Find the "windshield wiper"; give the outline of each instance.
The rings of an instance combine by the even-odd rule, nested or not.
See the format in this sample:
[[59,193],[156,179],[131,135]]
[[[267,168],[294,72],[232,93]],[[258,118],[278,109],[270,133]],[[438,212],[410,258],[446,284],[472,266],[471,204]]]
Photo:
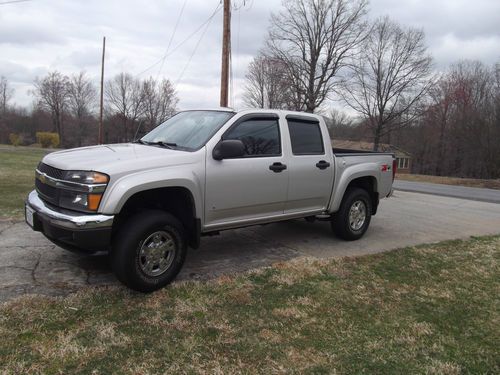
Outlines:
[[138,140],[139,143],[148,145],[159,146],[170,149],[173,149],[177,147],[177,144],[172,142],[159,141],[153,142],[146,141],[142,140]]

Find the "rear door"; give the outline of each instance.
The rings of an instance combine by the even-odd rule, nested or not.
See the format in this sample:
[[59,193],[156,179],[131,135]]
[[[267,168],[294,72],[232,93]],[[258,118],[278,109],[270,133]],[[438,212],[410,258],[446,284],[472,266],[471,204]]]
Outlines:
[[293,115],[288,115],[286,118],[288,134],[290,139],[291,148],[289,158],[289,185],[287,202],[285,206],[285,214],[297,212],[320,212],[326,210],[329,202],[334,180],[334,167],[328,132],[320,126],[319,120],[314,117]]
[[279,115],[272,114],[262,114],[246,115],[239,119],[223,134],[222,139],[240,139],[245,145],[246,153],[243,157],[219,161],[212,158],[212,149],[207,150],[205,217],[205,227],[213,229],[228,227],[238,223],[252,223],[260,218],[283,215],[287,192],[288,182],[288,171],[283,151]]

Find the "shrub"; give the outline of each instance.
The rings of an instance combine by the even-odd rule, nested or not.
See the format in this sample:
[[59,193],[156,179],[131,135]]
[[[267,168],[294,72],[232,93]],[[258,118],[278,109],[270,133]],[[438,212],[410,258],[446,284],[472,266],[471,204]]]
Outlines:
[[9,140],[11,144],[15,146],[19,146],[22,142],[22,138],[19,134],[11,133],[9,135]]
[[19,134],[11,133],[9,135],[9,140],[10,144],[14,146],[18,146],[22,143],[23,139]]
[[54,148],[58,146],[60,142],[59,136],[57,133],[49,132],[37,132],[36,135],[37,143],[38,143],[43,147],[41,148],[46,148],[50,147]]

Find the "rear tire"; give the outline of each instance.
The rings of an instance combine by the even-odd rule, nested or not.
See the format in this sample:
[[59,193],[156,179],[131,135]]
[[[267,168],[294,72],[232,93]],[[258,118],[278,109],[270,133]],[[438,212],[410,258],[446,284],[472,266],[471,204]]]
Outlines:
[[366,190],[359,188],[349,188],[345,193],[339,211],[334,216],[331,222],[331,226],[334,233],[339,237],[345,240],[351,241],[360,239],[364,235],[368,228],[371,220],[372,204],[371,198]]
[[114,236],[112,251],[110,255],[111,266],[118,280],[131,289],[142,292],[151,292],[161,288],[168,284],[177,276],[185,260],[187,249],[187,239],[185,231],[181,223],[171,214],[158,210],[149,210],[130,217]]

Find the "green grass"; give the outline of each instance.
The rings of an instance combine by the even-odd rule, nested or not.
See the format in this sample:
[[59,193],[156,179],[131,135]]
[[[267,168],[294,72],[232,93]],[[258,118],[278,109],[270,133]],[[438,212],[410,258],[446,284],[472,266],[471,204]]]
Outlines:
[[28,193],[34,189],[34,170],[40,160],[50,151],[45,149],[24,147],[16,147],[0,145],[0,218],[4,218],[21,219],[24,214],[24,201]]
[[500,254],[500,237],[496,236],[414,247],[371,256],[320,261],[303,258],[233,277],[222,277],[214,281],[178,283],[150,295],[135,294],[121,288],[87,289],[65,298],[24,297],[0,306],[0,373],[10,374],[25,373],[145,374],[152,373],[292,373],[319,374],[342,373],[393,374],[416,373],[445,374],[472,373],[476,374],[499,373],[500,323],[500,271],[498,265]]

